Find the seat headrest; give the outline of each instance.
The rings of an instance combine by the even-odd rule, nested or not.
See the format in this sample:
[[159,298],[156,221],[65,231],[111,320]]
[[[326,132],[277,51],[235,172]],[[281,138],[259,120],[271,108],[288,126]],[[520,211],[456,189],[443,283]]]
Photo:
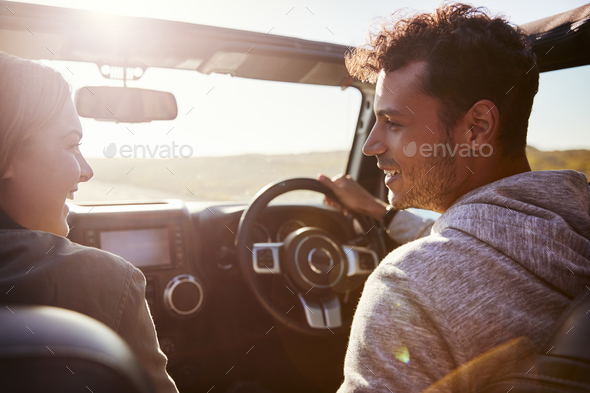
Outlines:
[[43,387],[44,391],[58,391],[65,386],[74,387],[73,383],[83,383],[92,390],[91,385],[104,387],[110,383],[118,386],[109,386],[109,391],[118,391],[123,388],[130,392],[154,392],[151,382],[126,342],[107,326],[85,315],[69,310],[46,306],[33,306],[7,305],[0,310],[0,378],[3,386],[8,385],[17,391],[31,391],[36,387]]

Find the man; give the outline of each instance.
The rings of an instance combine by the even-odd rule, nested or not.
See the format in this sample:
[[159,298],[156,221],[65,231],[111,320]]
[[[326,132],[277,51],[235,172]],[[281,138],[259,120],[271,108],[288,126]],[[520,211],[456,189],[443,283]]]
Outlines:
[[[544,341],[553,322],[590,281],[590,193],[585,175],[574,171],[531,172],[525,153],[528,120],[538,85],[538,68],[526,36],[502,19],[489,17],[482,11],[463,4],[444,5],[432,13],[400,18],[373,34],[368,45],[357,49],[347,58],[347,66],[353,77],[376,84],[374,107],[376,122],[363,148],[365,155],[374,155],[384,173],[391,206],[398,210],[414,207],[443,213],[428,232],[432,223],[420,221],[411,237],[419,238],[391,252],[368,279],[355,315],[345,362],[345,378],[339,392],[407,392],[422,391],[464,363],[516,337],[526,337],[536,346]],[[340,177],[332,181],[321,175],[319,180],[332,189],[341,200],[344,208],[383,218],[387,205],[367,193],[349,178]],[[394,237],[396,228],[412,214],[401,211],[390,224]],[[496,370],[490,369],[464,382],[474,387]]]

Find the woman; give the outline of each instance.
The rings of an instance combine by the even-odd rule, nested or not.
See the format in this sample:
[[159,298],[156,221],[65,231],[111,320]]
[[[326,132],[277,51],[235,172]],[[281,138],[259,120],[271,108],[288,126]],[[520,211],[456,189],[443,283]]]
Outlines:
[[1,303],[50,305],[81,312],[102,322],[117,332],[128,342],[160,392],[177,392],[176,386],[166,371],[166,357],[160,350],[151,316],[145,300],[145,279],[142,272],[126,261],[110,253],[72,243],[64,237],[68,234],[66,198],[72,198],[80,182],[87,182],[93,175],[92,170],[81,154],[79,148],[83,132],[73,104],[69,86],[58,72],[40,64],[0,52],[0,288],[4,288]]

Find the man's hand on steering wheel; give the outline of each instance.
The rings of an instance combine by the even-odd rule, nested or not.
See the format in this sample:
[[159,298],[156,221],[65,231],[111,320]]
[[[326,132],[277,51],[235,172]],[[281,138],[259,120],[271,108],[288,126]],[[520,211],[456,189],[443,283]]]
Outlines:
[[339,174],[331,179],[320,173],[316,179],[329,188],[340,200],[341,204],[325,196],[325,203],[329,206],[335,207],[347,214],[351,211],[369,216],[379,221],[383,217],[387,210],[388,204],[372,195],[361,186],[348,175]]

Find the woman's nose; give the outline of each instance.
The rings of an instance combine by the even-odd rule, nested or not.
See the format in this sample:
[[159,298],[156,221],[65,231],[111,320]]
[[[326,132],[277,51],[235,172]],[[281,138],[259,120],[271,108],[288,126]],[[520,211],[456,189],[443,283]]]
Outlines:
[[85,182],[89,180],[93,177],[93,171],[89,164],[88,163],[82,155],[83,154],[79,154],[78,159],[81,171],[80,176],[80,182]]

